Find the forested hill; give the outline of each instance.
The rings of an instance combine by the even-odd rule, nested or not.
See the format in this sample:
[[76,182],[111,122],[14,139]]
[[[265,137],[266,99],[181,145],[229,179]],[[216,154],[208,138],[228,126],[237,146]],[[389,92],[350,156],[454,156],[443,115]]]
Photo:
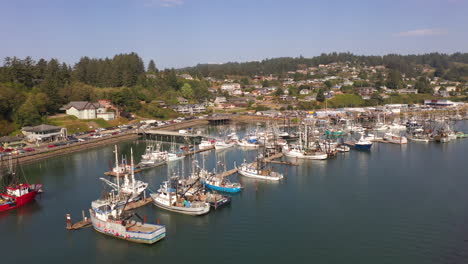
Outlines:
[[[249,76],[275,74],[273,75],[283,76],[289,71],[295,71],[302,67],[306,67],[317,66],[321,64],[328,64],[336,62],[348,62],[354,65],[363,65],[372,66],[383,65],[391,69],[395,69],[409,76],[415,76],[419,74],[418,67],[425,66],[429,66],[435,69],[435,74],[439,77],[445,77],[452,80],[457,80],[464,76],[468,76],[468,58],[468,53],[455,53],[450,55],[439,53],[432,53],[420,55],[403,55],[391,54],[383,56],[361,56],[350,53],[330,53],[310,58],[299,57],[295,58],[290,57],[286,57],[267,59],[261,61],[243,62],[244,63],[231,62],[223,64],[198,64],[197,66],[180,69],[181,72],[186,72],[196,76],[208,76],[218,78],[223,78],[227,75],[236,75]],[[467,65],[460,65],[459,63],[467,64]]]
[[56,59],[47,60],[43,59],[36,61],[29,57],[24,58],[10,57],[5,58],[3,64],[0,68],[0,135],[6,135],[27,125],[36,125],[47,121],[47,117],[58,112],[61,106],[71,101],[96,101],[100,99],[108,99],[125,111],[164,118],[167,114],[167,110],[159,108],[158,100],[163,100],[169,104],[175,104],[177,96],[183,96],[192,101],[200,101],[209,98],[208,83],[202,80],[186,80],[177,77],[175,70],[171,69],[159,71],[152,59],[146,70],[142,59],[135,53],[119,54],[111,58],[100,59],[83,57],[74,65],[68,65],[60,62]]

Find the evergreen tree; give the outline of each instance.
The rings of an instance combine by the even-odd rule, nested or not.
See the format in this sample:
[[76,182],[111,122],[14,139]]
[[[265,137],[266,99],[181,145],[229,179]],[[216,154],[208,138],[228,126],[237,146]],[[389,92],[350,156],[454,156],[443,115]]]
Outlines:
[[319,89],[318,94],[317,92],[316,100],[320,102],[324,102],[326,98],[325,97],[323,89]]
[[158,69],[157,69],[154,61],[153,60],[149,60],[151,61],[149,62],[147,72],[150,73],[157,73],[158,71]]

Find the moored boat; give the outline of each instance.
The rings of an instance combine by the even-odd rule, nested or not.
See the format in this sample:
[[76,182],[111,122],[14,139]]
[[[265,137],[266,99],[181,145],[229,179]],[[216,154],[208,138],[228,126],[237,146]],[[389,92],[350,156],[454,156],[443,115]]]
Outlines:
[[10,158],[9,167],[7,172],[0,171],[0,212],[11,210],[28,204],[34,200],[38,193],[42,191],[42,184],[30,184],[26,183],[26,178],[23,183],[19,176],[16,172],[12,163],[12,161]]
[[96,231],[109,236],[138,243],[153,244],[166,236],[166,230],[165,226],[145,223],[129,219],[134,215],[127,215],[124,210],[126,204],[122,205],[121,199],[113,199],[114,195],[110,195],[108,199],[104,200],[106,202],[93,203],[94,205],[90,210],[90,215],[92,226]]

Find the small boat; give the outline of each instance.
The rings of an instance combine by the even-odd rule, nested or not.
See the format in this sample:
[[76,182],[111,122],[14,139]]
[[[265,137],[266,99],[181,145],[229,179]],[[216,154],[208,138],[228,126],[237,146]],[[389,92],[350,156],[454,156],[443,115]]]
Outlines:
[[216,150],[221,150],[229,148],[234,146],[234,143],[232,142],[228,143],[224,141],[216,141],[215,145],[214,145]]
[[364,139],[361,137],[355,144],[354,146],[356,150],[370,150],[373,144],[371,141],[368,141]]
[[238,168],[238,173],[245,177],[257,179],[276,181],[282,180],[284,176],[281,174],[268,169],[263,168],[263,162],[261,158],[259,156],[256,163],[247,163],[246,164],[245,159],[243,164]]
[[41,192],[42,184],[29,184],[24,182],[20,182],[21,180],[19,176],[14,169],[10,158],[9,169],[6,173],[0,175],[0,191],[3,191],[0,194],[0,212],[11,210],[16,208],[21,207],[33,201],[38,193]]
[[341,146],[337,146],[336,149],[338,152],[348,152],[350,151],[350,147],[349,147],[345,145],[339,145]]
[[198,146],[200,150],[205,149],[212,148],[214,145],[214,141],[204,140],[202,140]]
[[157,193],[150,194],[154,204],[158,207],[170,211],[190,215],[203,215],[209,213],[210,209],[210,204],[205,202],[197,201],[190,201],[183,197],[179,197],[179,196],[174,185],[172,187],[169,181],[164,181]]
[[250,141],[246,139],[243,139],[237,142],[237,144],[238,146],[246,148],[258,148],[259,146],[259,145],[256,141],[254,142],[250,142]]
[[204,201],[209,203],[212,208],[217,209],[230,204],[231,202],[231,197],[219,194],[213,193],[207,193],[205,197],[203,199]]
[[302,159],[317,160],[324,160],[328,158],[328,154],[320,151],[307,151],[303,150],[299,147],[295,147],[291,149],[285,148],[283,148],[286,157]]
[[138,243],[149,244],[153,244],[162,239],[166,236],[166,229],[164,225],[158,225],[140,222],[134,220],[130,220],[133,214],[130,215],[124,211],[127,203],[122,204],[122,199],[118,198],[114,193],[110,193],[109,197],[105,200],[101,200],[97,203],[93,202],[93,207],[89,210],[92,226],[96,231],[109,236]]
[[396,134],[390,133],[386,133],[383,139],[388,142],[396,144],[407,144],[407,138],[404,136],[394,135]]

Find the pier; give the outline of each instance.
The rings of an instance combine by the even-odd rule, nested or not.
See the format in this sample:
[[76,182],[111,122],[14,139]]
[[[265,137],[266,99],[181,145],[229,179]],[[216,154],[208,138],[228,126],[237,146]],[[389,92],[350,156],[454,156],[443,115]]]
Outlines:
[[126,211],[131,210],[145,206],[153,201],[151,197],[147,197],[138,201],[127,204],[124,210]]
[[155,130],[151,130],[139,131],[139,134],[144,136],[147,138],[156,140],[160,141],[169,142],[186,143],[188,142],[192,144],[199,144],[204,136],[188,133],[180,133],[176,131],[165,130],[153,129]]
[[68,214],[66,216],[66,229],[69,230],[77,230],[88,227],[91,225],[91,219],[87,218],[85,215],[84,211],[82,211],[82,215],[83,219],[81,221],[74,223],[72,223],[71,216],[72,215]]

